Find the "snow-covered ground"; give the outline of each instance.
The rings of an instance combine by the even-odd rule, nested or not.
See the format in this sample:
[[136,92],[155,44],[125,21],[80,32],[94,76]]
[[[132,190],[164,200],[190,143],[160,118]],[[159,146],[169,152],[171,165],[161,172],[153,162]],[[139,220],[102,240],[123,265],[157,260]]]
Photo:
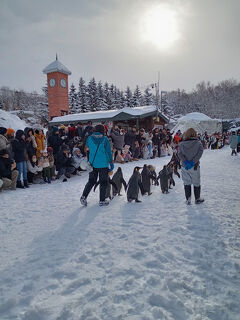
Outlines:
[[[30,189],[4,192],[0,196],[0,319],[43,320],[150,320],[154,319],[169,320],[240,320],[240,196],[239,192],[240,178],[240,156],[230,157],[230,148],[219,150],[206,150],[201,162],[202,178],[202,194],[205,198],[204,204],[185,206],[183,187],[181,180],[175,177],[176,187],[167,194],[162,194],[159,187],[153,187],[153,195],[142,197],[142,203],[127,203],[126,196],[116,197],[107,208],[98,206],[98,191],[90,194],[88,208],[80,206],[79,197],[87,178],[87,173],[70,179],[67,183],[54,182],[50,185],[33,185]],[[168,161],[169,157],[147,161],[155,165],[158,171]],[[136,163],[130,163],[123,166],[127,181]],[[138,161],[141,165],[146,161]]]

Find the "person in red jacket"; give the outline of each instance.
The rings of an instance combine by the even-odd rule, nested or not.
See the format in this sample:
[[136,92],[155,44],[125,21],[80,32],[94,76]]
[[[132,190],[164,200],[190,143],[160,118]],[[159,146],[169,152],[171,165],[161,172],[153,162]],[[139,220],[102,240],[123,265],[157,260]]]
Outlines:
[[69,140],[72,140],[77,134],[76,133],[76,129],[74,125],[75,124],[70,124],[70,127],[68,127],[68,136]]

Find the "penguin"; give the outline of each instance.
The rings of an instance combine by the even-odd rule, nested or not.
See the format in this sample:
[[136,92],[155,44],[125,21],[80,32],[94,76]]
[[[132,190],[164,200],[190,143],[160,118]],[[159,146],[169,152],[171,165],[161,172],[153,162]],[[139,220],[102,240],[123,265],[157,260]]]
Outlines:
[[128,202],[133,202],[131,201],[135,200],[135,202],[141,202],[138,198],[139,192],[139,188],[140,188],[142,195],[143,193],[144,192],[141,180],[141,176],[139,170],[142,168],[140,167],[135,167],[133,171],[133,173],[129,180],[127,187],[127,198]]
[[175,186],[175,182],[173,178],[173,176],[174,164],[170,162],[167,166],[169,177],[169,189],[172,189],[171,186]]
[[112,178],[112,182],[115,183],[116,187],[117,188],[113,190],[113,196],[117,196],[115,195],[121,196],[121,192],[122,186],[123,184],[126,191],[127,187],[127,185],[125,179],[124,181],[122,170],[120,166],[115,173]]
[[142,183],[144,192],[143,194],[144,194],[148,193],[146,194],[150,195],[152,194],[151,189],[151,173],[147,165],[145,163],[142,171],[141,174]]
[[[106,192],[106,198],[105,196],[106,200],[108,197],[111,201],[114,197],[114,192],[116,192],[117,188],[116,184],[112,181],[110,177],[108,177],[108,182]],[[97,187],[100,183],[100,181],[98,180],[94,187],[94,193]]]
[[160,179],[160,184],[162,192],[163,193],[169,193],[168,189],[169,187],[169,173],[167,167],[167,165],[164,165],[162,170],[159,172],[158,179]]
[[151,174],[152,178],[151,176],[152,185],[159,186],[159,181],[158,183],[157,175],[155,169],[156,168],[152,165],[148,165],[149,171],[150,169]]

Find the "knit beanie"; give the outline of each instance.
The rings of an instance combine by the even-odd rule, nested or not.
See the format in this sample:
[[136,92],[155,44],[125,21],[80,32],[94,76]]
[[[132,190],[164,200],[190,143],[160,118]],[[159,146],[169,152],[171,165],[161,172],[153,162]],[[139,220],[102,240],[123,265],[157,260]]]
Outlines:
[[7,135],[12,136],[10,135],[14,135],[15,131],[14,129],[10,128],[8,128],[7,131]]
[[97,125],[95,127],[95,132],[98,132],[104,134],[105,133],[105,129],[103,125],[101,124]]
[[6,134],[7,130],[5,127],[0,127],[0,134],[2,135]]

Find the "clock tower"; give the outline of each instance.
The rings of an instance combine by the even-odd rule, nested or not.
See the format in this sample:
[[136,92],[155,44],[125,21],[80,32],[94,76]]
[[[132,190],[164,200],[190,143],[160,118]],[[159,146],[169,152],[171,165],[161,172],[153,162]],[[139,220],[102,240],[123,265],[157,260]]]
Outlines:
[[56,60],[43,69],[43,73],[47,74],[48,94],[49,115],[49,119],[52,120],[53,117],[61,116],[69,114],[69,108],[68,85],[68,75],[71,75],[71,71],[66,68],[58,59],[56,54]]

